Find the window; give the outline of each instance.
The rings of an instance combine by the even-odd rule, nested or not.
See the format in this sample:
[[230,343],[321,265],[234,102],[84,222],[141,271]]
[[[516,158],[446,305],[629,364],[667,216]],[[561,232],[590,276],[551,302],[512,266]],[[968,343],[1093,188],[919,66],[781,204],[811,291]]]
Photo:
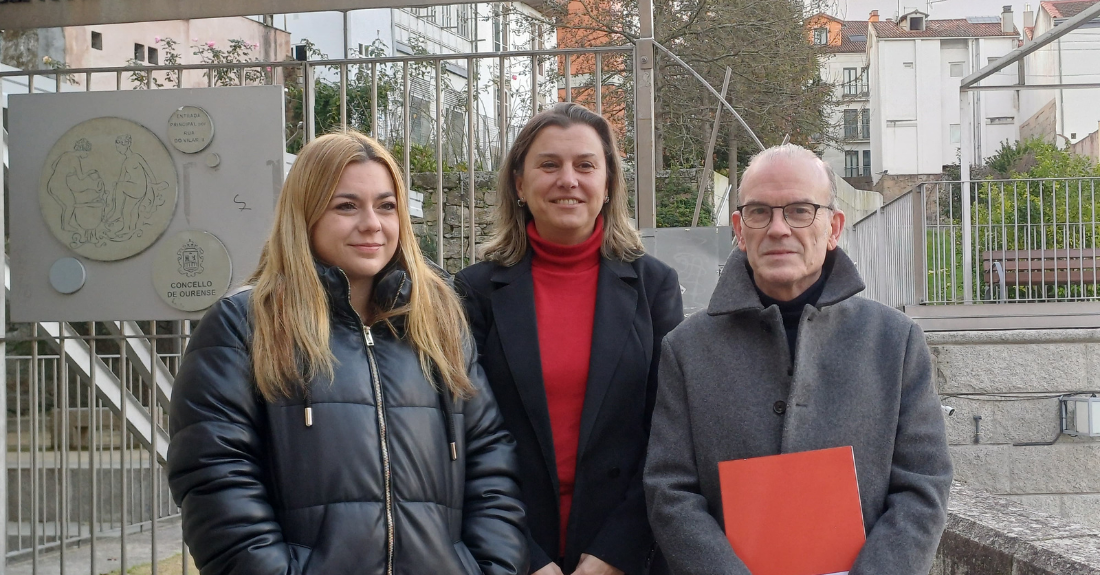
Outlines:
[[860,173],[859,166],[859,151],[845,151],[845,166],[844,177],[848,178],[859,177]]
[[950,77],[957,78],[963,77],[964,73],[964,62],[952,62],[949,64],[950,70]]
[[824,45],[828,44],[828,27],[820,27],[813,30],[813,37],[815,45]]
[[859,134],[859,138],[865,140],[870,140],[871,122],[871,113],[869,109],[865,109],[860,112],[861,120]]
[[857,139],[858,135],[859,110],[851,109],[843,110],[844,140]]
[[863,169],[862,173],[864,177],[871,177],[871,150],[863,150]]
[[865,96],[868,91],[866,68],[861,69],[853,68],[843,68],[843,95],[848,96]]
[[144,62],[146,58],[144,45],[135,43],[134,46],[134,57],[133,59],[139,62]]
[[152,47],[148,47],[148,63],[152,65],[159,65],[159,53],[158,49]]
[[448,6],[440,6],[436,7],[436,22],[441,28],[448,29],[454,29],[453,13],[452,6],[446,5]]
[[457,27],[456,31],[457,35],[468,39],[472,39],[472,26],[471,5],[467,4],[462,4],[457,7]]
[[925,21],[924,17],[920,16],[910,16],[908,22],[909,20],[909,31],[925,31]]
[[91,34],[91,48],[97,50],[102,50],[102,34],[98,32],[92,31]]
[[961,124],[949,124],[949,136],[951,144],[961,144]]
[[989,125],[1012,125],[1014,122],[1014,117],[988,117],[987,121]]
[[502,10],[499,4],[493,7],[492,18],[492,31],[493,51],[499,52],[504,50],[503,27],[503,19]]

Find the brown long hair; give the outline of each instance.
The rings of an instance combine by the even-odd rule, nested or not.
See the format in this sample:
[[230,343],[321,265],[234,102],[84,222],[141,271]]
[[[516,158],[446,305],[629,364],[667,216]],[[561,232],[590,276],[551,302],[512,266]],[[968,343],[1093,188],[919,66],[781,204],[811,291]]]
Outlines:
[[414,234],[407,206],[407,193],[398,166],[390,154],[374,140],[354,130],[322,136],[305,146],[289,172],[276,207],[274,225],[263,249],[258,266],[246,283],[253,286],[250,309],[253,325],[252,366],[257,387],[267,401],[289,396],[317,375],[333,377],[335,359],[329,345],[330,332],[328,299],[317,273],[310,244],[311,230],[326,210],[346,166],[359,162],[377,162],[388,170],[394,184],[399,222],[398,248],[394,256],[409,275],[412,287],[409,304],[373,319],[385,319],[398,315],[406,315],[407,337],[418,352],[422,371],[431,382],[433,367],[448,390],[457,397],[468,396],[475,391],[467,376],[463,343],[469,334],[461,304],[449,284],[425,262]]
[[528,207],[517,205],[519,197],[514,179],[522,174],[527,153],[540,131],[549,126],[564,128],[577,124],[587,125],[595,130],[602,143],[606,166],[609,201],[601,209],[604,219],[604,232],[601,256],[629,262],[641,257],[644,251],[640,237],[630,222],[629,207],[620,154],[610,126],[604,118],[575,103],[561,103],[534,115],[518,135],[499,172],[497,186],[498,204],[495,210],[493,231],[484,248],[483,258],[507,266],[515,265],[523,258],[527,250],[526,225],[533,217]]

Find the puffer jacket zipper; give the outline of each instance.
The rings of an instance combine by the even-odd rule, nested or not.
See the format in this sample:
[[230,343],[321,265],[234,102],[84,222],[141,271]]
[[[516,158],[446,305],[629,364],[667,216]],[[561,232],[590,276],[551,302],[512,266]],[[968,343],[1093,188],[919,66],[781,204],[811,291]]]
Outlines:
[[[383,393],[378,369],[374,353],[374,342],[370,327],[364,323],[352,304],[350,293],[350,281],[344,270],[340,270],[348,287],[347,300],[348,306],[359,320],[369,364],[371,381],[378,418],[379,435],[383,474],[387,553],[386,566],[386,575],[393,575],[393,569],[395,545],[395,530],[393,510],[392,475],[388,445],[388,434]],[[311,425],[313,417],[309,417]]]
[[374,342],[369,326],[363,325],[363,335],[370,367],[372,385],[377,412],[383,469],[384,489],[384,499],[386,518],[387,544],[387,556],[386,571],[387,575],[392,575],[393,567],[395,540],[395,530],[393,514],[392,481],[384,400],[377,365],[374,354]]

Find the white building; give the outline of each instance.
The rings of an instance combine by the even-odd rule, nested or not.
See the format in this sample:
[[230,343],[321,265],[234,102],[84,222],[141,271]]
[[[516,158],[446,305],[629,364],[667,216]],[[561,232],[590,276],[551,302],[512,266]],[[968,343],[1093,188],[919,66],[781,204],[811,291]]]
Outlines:
[[[1021,95],[1021,138],[1039,137],[1059,145],[1076,144],[1098,130],[1100,122],[1100,89],[1050,90],[1024,90]],[[1092,83],[1100,82],[1100,17],[1072,31],[1028,56],[1025,60],[1024,67],[1027,84]],[[1037,15],[1033,19],[1030,11],[1025,13],[1024,22],[1027,41],[1039,36],[1083,11],[1100,0],[1041,2]]]
[[866,50],[868,21],[843,21],[824,14],[814,18],[811,36],[815,44],[823,45],[824,54],[821,60],[821,79],[836,86],[839,106],[833,110],[830,120],[834,132],[821,150],[823,160],[833,168],[834,172],[856,188],[871,190],[871,164],[870,97],[868,79]]
[[[877,191],[882,191],[887,201],[920,182],[940,178],[946,165],[958,163],[963,138],[959,89],[961,79],[1016,48],[1019,42],[1010,9],[999,17],[973,17],[964,19],[930,20],[925,12],[911,11],[897,18],[870,23],[867,42],[871,120],[871,174]],[[1019,94],[1015,91],[971,92],[974,157],[979,162],[992,156],[1004,142],[1015,142],[1019,137],[1020,111]],[[1010,67],[984,81],[984,85],[1013,84],[1018,81],[1018,72]]]

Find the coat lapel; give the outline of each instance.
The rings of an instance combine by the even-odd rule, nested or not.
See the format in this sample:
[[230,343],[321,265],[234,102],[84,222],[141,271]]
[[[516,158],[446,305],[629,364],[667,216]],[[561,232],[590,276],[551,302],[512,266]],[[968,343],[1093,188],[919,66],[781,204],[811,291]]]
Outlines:
[[503,284],[492,292],[491,303],[502,348],[518,393],[537,436],[539,445],[555,486],[558,478],[551,426],[541,366],[530,254],[516,265],[498,270],[492,277],[493,283]]
[[601,258],[596,297],[590,364],[581,421],[578,449],[578,463],[583,454],[594,427],[603,400],[611,384],[628,336],[634,332],[633,323],[637,308],[638,292],[626,281],[638,278],[635,270],[627,263]]

